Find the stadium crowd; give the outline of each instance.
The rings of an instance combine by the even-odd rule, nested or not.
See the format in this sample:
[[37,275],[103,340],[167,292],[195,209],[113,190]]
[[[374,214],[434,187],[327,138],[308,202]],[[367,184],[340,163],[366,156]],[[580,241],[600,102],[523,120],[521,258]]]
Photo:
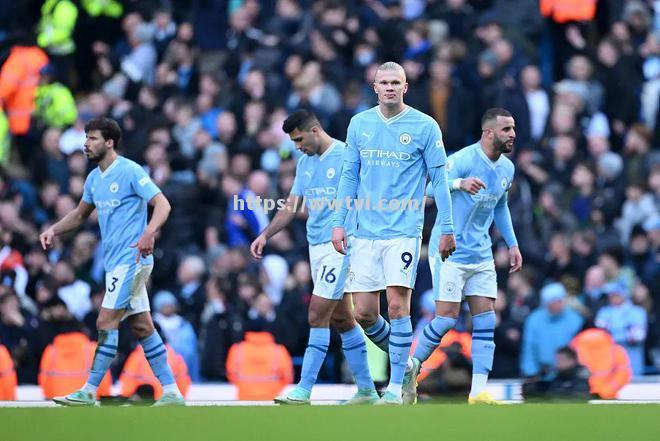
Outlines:
[[[487,107],[506,107],[516,120],[515,179],[508,200],[525,264],[522,272],[510,275],[505,243],[493,241],[499,288],[494,378],[544,377],[553,373],[556,351],[567,345],[584,326],[603,327],[626,351],[635,375],[660,372],[660,111],[660,2],[633,0],[567,2],[560,0],[195,0],[49,1],[1,1],[0,42],[2,46],[0,144],[0,344],[9,349],[20,383],[36,383],[42,351],[58,334],[80,329],[95,339],[95,322],[104,292],[103,258],[95,219],[45,252],[39,245],[38,232],[74,208],[82,194],[84,179],[91,168],[82,152],[85,122],[103,115],[116,119],[124,130],[120,153],[142,164],[173,205],[171,216],[157,238],[150,291],[154,318],[170,346],[183,357],[193,381],[227,381],[226,353],[249,330],[269,330],[299,366],[308,337],[307,308],[312,289],[303,215],[271,240],[261,263],[249,257],[248,246],[274,215],[235,204],[251,197],[284,199],[292,186],[298,152],[280,127],[288,113],[303,106],[314,110],[330,135],[344,141],[351,116],[376,104],[371,84],[378,64],[393,59],[405,67],[409,86],[404,102],[434,117],[441,127],[448,154],[474,142],[480,137],[479,118]],[[422,258],[413,299],[413,320],[422,323],[433,317],[428,261]],[[351,381],[342,370],[340,338],[334,334],[321,382]],[[115,379],[135,346],[126,330],[121,330],[119,355],[112,367]],[[431,203],[426,209],[424,243],[428,241],[436,210]],[[566,3],[582,4],[572,10],[560,7]],[[470,327],[464,319],[457,330]]]

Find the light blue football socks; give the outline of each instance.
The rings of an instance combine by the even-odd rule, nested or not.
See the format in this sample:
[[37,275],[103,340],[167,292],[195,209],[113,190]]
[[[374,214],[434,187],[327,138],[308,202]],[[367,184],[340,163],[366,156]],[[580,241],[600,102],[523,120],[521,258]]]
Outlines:
[[436,315],[431,322],[425,326],[418,340],[413,357],[422,362],[426,361],[439,345],[443,336],[456,325],[457,319],[450,317]]
[[89,376],[87,382],[83,387],[84,391],[96,394],[96,391],[116,355],[118,342],[118,329],[113,329],[109,330],[98,330],[98,342]]
[[363,334],[359,326],[356,326],[352,329],[340,334],[342,339],[342,347],[345,357],[354,377],[359,390],[371,390],[376,389],[370,374],[367,357],[367,352],[366,345]]
[[404,376],[413,337],[411,320],[410,316],[391,320],[391,329],[389,341],[390,369],[390,381],[387,390],[396,396],[401,397]]
[[310,328],[308,344],[304,357],[301,373],[301,379],[297,386],[310,392],[315,383],[319,372],[327,353],[330,339],[330,328]]
[[365,335],[377,346],[383,351],[387,353],[389,352],[390,325],[383,317],[379,315],[377,322],[373,325],[365,330]]
[[496,316],[494,311],[488,311],[472,317],[473,324],[472,339],[472,350],[473,372],[472,385],[470,397],[474,397],[485,389],[487,380],[493,364],[495,346],[494,341],[494,331],[496,323]]
[[167,360],[167,350],[159,334],[155,331],[151,335],[139,341],[144,351],[146,357],[154,374],[162,385],[166,394],[171,389],[170,385],[176,386],[173,374]]

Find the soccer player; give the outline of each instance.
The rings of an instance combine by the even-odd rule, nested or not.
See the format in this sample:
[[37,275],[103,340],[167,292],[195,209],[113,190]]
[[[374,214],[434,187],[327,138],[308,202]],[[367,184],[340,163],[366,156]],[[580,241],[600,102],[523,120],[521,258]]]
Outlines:
[[[337,251],[345,253],[347,248],[347,236],[344,226],[349,204],[354,198],[357,221],[355,236],[350,245],[351,275],[356,318],[369,338],[390,356],[390,380],[386,391],[377,404],[402,404],[402,384],[411,380],[406,371],[412,339],[412,326],[410,316],[411,290],[414,286],[420,250],[424,210],[423,200],[427,177],[431,177],[439,210],[442,235],[438,247],[443,260],[455,250],[450,196],[445,171],[446,155],[439,126],[432,118],[404,104],[403,98],[408,86],[403,68],[398,63],[386,62],[377,69],[373,86],[379,102],[377,106],[356,115],[351,119],[348,130],[345,160],[337,197],[342,206],[334,212],[332,242]],[[390,326],[379,313],[379,298],[381,290],[386,290]]]
[[[297,110],[283,122],[283,129],[304,155],[298,161],[294,183],[284,209],[278,211],[272,221],[251,245],[251,253],[256,258],[261,258],[263,249],[269,238],[281,230],[293,220],[297,209],[303,199],[309,214],[306,226],[314,288],[308,311],[310,330],[308,345],[304,356],[300,382],[289,394],[274,398],[280,404],[310,404],[310,394],[328,349],[330,338],[330,323],[340,333],[345,356],[356,380],[358,391],[346,404],[370,404],[376,402],[379,398],[369,372],[364,337],[353,316],[351,298],[347,280],[349,258],[337,252],[332,245],[330,223],[336,190],[343,166],[344,144],[332,138],[324,131],[315,115],[306,110]],[[355,223],[354,216],[349,216],[346,221],[347,229],[351,234]]]
[[[522,258],[513,228],[507,201],[507,192],[511,186],[514,173],[514,164],[502,154],[512,152],[515,136],[515,125],[513,116],[505,109],[493,108],[485,112],[481,120],[482,134],[480,141],[464,148],[449,157],[446,165],[452,197],[453,217],[456,223],[457,251],[442,263],[436,249],[442,230],[442,219],[436,219],[429,244],[429,258],[436,304],[436,316],[423,330],[413,355],[413,377],[417,376],[421,365],[431,354],[439,344],[444,334],[456,324],[463,295],[467,299],[472,317],[472,352],[473,370],[472,385],[468,401],[472,404],[480,403],[493,404],[497,403],[485,389],[489,373],[492,368],[495,346],[493,342],[496,321],[494,309],[494,304],[497,293],[496,276],[489,230],[494,220],[509,249],[510,273],[518,271],[522,268]],[[406,390],[406,401],[416,402],[416,381],[412,381],[410,388]]]
[[[89,377],[82,389],[66,396],[53,398],[56,403],[72,406],[95,406],[97,388],[116,354],[118,341],[118,327],[122,319],[128,318],[133,334],[139,341],[154,373],[162,385],[164,394],[154,405],[185,405],[184,400],[176,384],[171,370],[167,362],[167,352],[161,338],[155,330],[149,310],[149,300],[145,285],[153,267],[153,252],[156,233],[166,221],[171,210],[169,202],[143,169],[136,163],[117,154],[116,149],[121,137],[121,130],[114,120],[107,118],[96,118],[85,125],[86,138],[84,152],[88,159],[99,165],[87,176],[82,197],[77,208],[70,212],[40,235],[40,243],[45,250],[51,247],[55,237],[79,228],[96,207],[98,216],[104,255],[104,266],[106,274],[106,291],[97,321],[99,339]],[[151,219],[147,225],[147,203],[154,207]]]

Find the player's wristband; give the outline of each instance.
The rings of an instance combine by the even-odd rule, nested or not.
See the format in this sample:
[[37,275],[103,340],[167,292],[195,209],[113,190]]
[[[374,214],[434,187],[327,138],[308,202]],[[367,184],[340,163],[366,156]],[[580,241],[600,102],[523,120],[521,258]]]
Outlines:
[[461,178],[457,178],[453,180],[452,185],[452,189],[455,190],[460,190],[461,186],[462,180]]

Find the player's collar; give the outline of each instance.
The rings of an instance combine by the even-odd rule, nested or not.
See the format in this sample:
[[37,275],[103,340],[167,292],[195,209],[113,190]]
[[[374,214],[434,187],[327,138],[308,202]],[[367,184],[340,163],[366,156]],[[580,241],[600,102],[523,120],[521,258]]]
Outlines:
[[326,158],[329,154],[335,147],[337,143],[337,140],[335,139],[334,138],[332,143],[325,152],[321,155],[319,155],[319,160],[321,161]]
[[480,141],[478,142],[477,143],[477,148],[479,152],[479,154],[490,167],[494,169],[499,163],[499,162],[502,157],[501,154],[497,161],[492,161],[485,153],[482,146]]
[[119,162],[119,160],[120,156],[118,155],[114,161],[112,163],[105,171],[101,171],[100,166],[99,167],[101,178],[103,178],[112,170],[116,167]]
[[389,118],[386,118],[382,113],[379,106],[376,106],[376,112],[377,114],[384,123],[388,125],[398,120],[410,111],[410,107],[406,105],[402,111],[395,115]]

